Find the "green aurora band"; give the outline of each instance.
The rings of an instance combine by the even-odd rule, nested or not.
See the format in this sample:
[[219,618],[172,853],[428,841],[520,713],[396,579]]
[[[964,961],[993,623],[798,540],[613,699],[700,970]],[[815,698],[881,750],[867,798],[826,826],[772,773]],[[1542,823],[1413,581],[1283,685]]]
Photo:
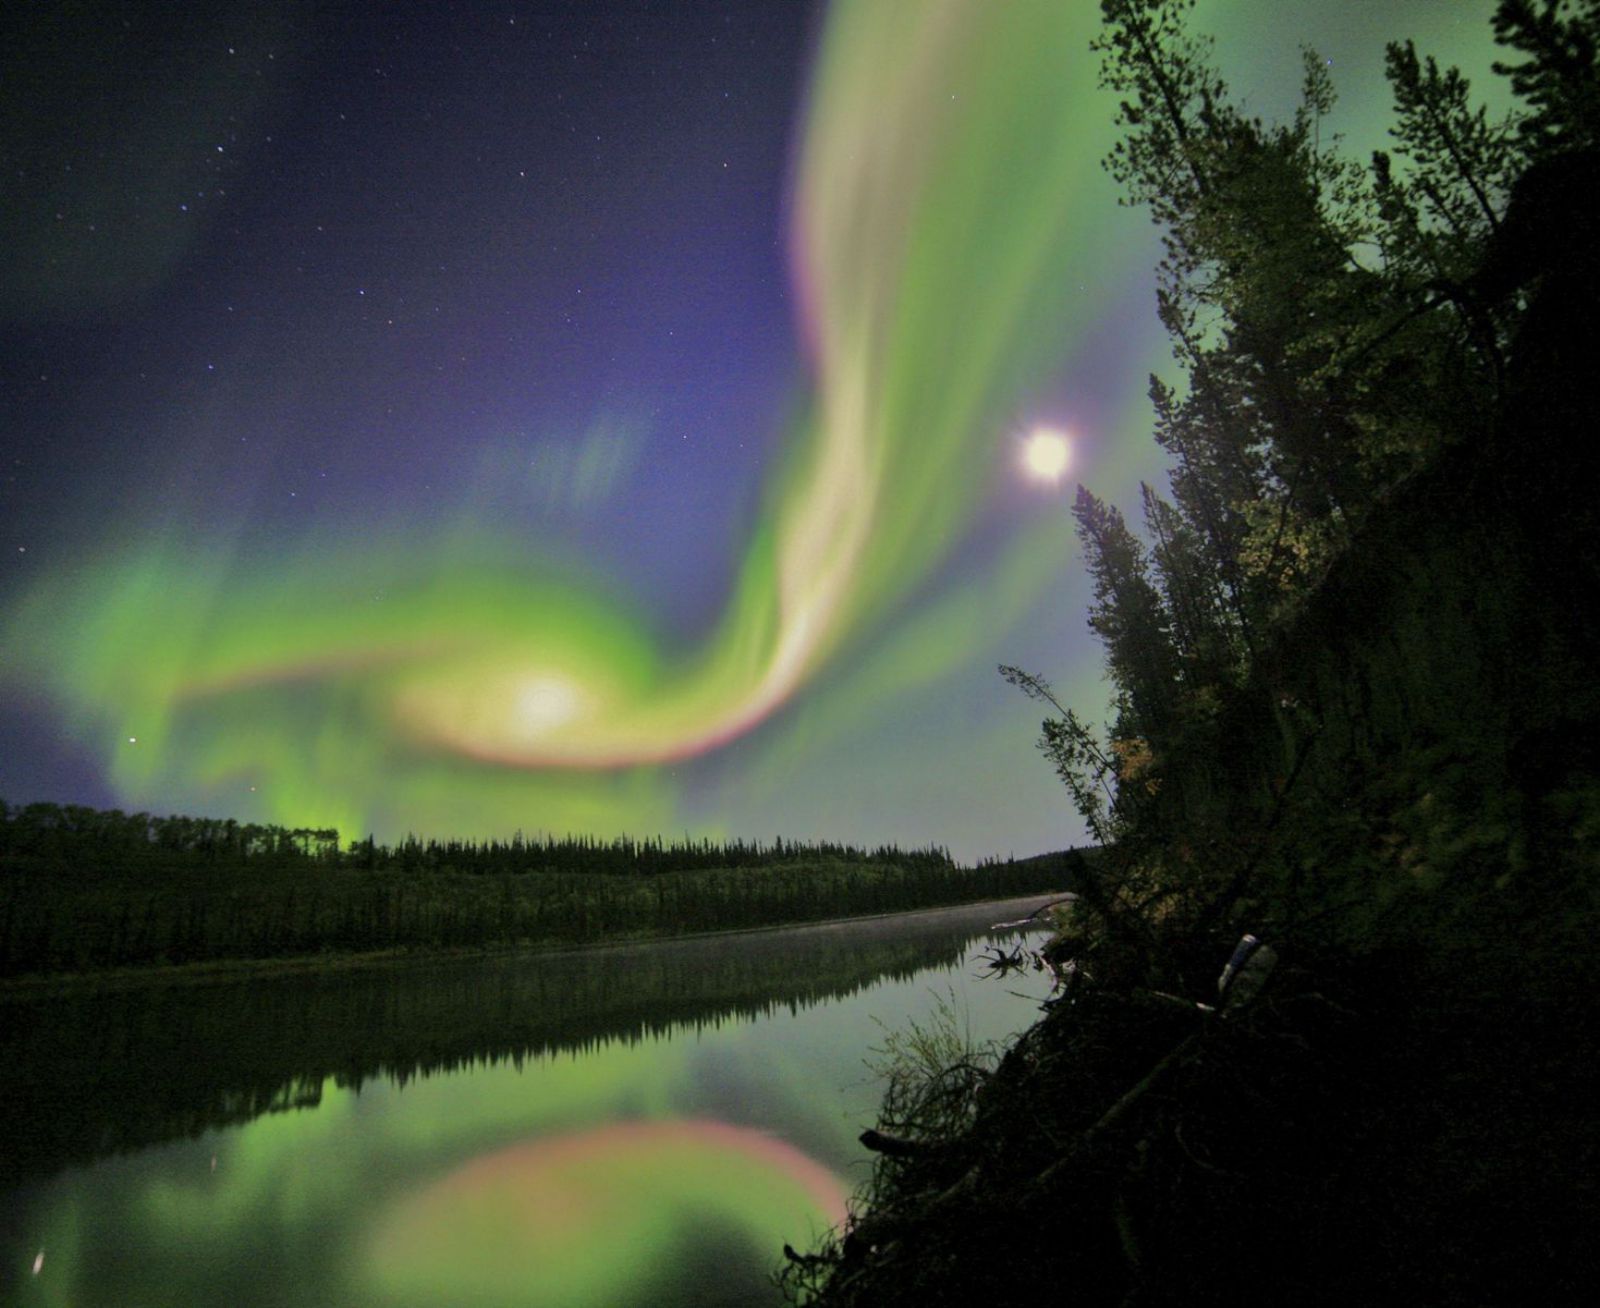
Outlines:
[[[110,547],[46,576],[10,615],[0,676],[57,707],[67,734],[99,760],[124,803],[248,806],[271,820],[360,831],[666,830],[686,823],[672,762],[716,751],[798,700],[805,705],[740,761],[756,784],[794,795],[796,759],[861,722],[861,710],[992,660],[996,644],[1056,586],[1071,549],[1070,520],[1057,510],[1014,525],[957,579],[951,563],[994,500],[1036,389],[1116,310],[1126,275],[1151,263],[1149,233],[1116,209],[1098,163],[1111,138],[1112,105],[1093,89],[1097,6],[1048,0],[920,0],[912,23],[898,4],[838,3],[830,8],[803,117],[789,227],[810,383],[719,619],[688,649],[659,635],[605,578],[530,560],[531,545],[465,506],[454,531],[309,534],[298,549],[248,560],[216,542],[142,524]],[[1195,21],[1219,31],[1219,48],[1286,73],[1266,96],[1293,95],[1295,40],[1376,42],[1394,34],[1395,15],[1211,2]],[[1093,440],[1096,486],[1116,500],[1157,471],[1139,382],[1166,354],[1153,320],[1148,336],[1125,342],[1128,402]],[[1482,4],[1402,7],[1422,44],[1479,76],[1490,55]],[[579,508],[600,513],[627,442],[589,450],[581,436],[562,455]],[[1352,69],[1358,116],[1342,120],[1359,148],[1381,145],[1387,97],[1375,66]],[[1076,701],[1099,699],[1098,669],[1085,661],[1057,686]],[[1023,755],[1025,724],[1005,724],[1005,758]]]
[[[793,696],[844,644],[924,583],[968,530],[997,460],[993,414],[1006,412],[1059,336],[1052,295],[1067,255],[1075,173],[1096,165],[1059,126],[1075,89],[1059,70],[1086,31],[1073,6],[930,0],[908,26],[891,5],[839,5],[825,34],[798,165],[793,245],[816,387],[741,565],[724,615],[696,650],[672,651],[599,588],[540,574],[508,557],[508,543],[461,538],[431,542],[318,548],[244,568],[178,539],[122,548],[48,580],[23,604],[7,637],[25,673],[64,707],[73,734],[104,755],[115,790],[131,802],[251,779],[274,819],[366,830],[375,806],[438,813],[470,789],[469,810],[590,828],[670,816],[670,796],[655,764],[700,754],[750,730]],[[390,599],[380,610],[353,602],[379,578]],[[1060,558],[1033,540],[1018,556]]]

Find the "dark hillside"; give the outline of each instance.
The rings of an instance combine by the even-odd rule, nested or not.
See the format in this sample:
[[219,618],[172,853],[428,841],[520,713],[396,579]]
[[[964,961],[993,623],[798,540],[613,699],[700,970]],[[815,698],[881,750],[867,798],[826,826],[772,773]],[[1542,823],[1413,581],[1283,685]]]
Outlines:
[[[1087,922],[1075,923],[1050,951],[1087,969],[1072,991],[977,1084],[947,1139],[929,1130],[951,1120],[921,1104],[886,1126],[937,1147],[879,1161],[869,1206],[830,1264],[792,1267],[793,1286],[831,1270],[822,1304],[937,1304],[1070,1293],[1074,1302],[1574,1303],[1600,1270],[1593,1233],[1600,1214],[1600,1124],[1591,1091],[1599,1056],[1600,784],[1591,745],[1600,738],[1600,682],[1586,674],[1581,609],[1548,593],[1533,562],[1543,541],[1472,502],[1493,452],[1454,459],[1398,497],[1336,568],[1274,650],[1274,671],[1218,721],[1214,749],[1173,770],[1200,778],[1187,802],[1200,810],[1243,795],[1238,842],[1260,852],[1253,874],[1199,916],[1141,925],[1136,945]],[[1225,1018],[1180,1002],[1216,1000],[1215,980],[1242,930],[1272,941],[1280,961],[1261,997]],[[1282,788],[1311,720],[1315,741],[1291,789]]]

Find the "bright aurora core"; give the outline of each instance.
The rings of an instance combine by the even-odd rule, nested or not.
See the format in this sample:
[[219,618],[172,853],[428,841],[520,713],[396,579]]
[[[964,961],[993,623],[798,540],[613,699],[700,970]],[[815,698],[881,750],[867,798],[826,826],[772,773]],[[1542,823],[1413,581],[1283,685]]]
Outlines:
[[[1116,500],[1159,471],[1142,393],[1166,355],[1150,307],[1154,238],[1100,172],[1114,108],[1094,86],[1092,4],[926,0],[903,4],[512,6],[503,12],[332,15],[292,6],[126,15],[114,6],[27,25],[11,47],[3,163],[18,181],[4,207],[5,564],[0,584],[0,793],[13,802],[46,799],[337,826],[347,834],[675,831],[946,844],[965,857],[1061,847],[1082,836],[1032,746],[1036,715],[993,674],[999,660],[1035,668],[1093,713],[1104,701],[1063,499],[1026,484],[1080,476]],[[1198,14],[1252,110],[1273,112],[1293,95],[1302,39],[1331,55],[1346,98],[1339,123],[1358,147],[1382,144],[1381,40],[1407,35],[1486,81],[1488,5],[1398,4],[1331,17],[1321,5],[1215,2]],[[1081,439],[1034,432],[1018,476],[1015,415],[1061,413]]]

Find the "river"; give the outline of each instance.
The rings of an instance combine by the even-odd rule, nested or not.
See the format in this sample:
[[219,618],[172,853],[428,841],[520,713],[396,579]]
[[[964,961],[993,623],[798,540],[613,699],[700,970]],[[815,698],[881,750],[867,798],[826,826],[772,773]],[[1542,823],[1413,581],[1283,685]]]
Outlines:
[[563,1308],[780,1303],[768,1279],[785,1241],[805,1248],[870,1170],[856,1135],[873,1121],[882,1083],[871,1065],[887,1031],[953,1014],[972,1043],[1000,1040],[1033,1022],[1048,986],[1037,973],[987,979],[978,956],[995,924],[1046,902],[1040,898],[774,931],[377,970],[129,990],[59,999],[0,998],[0,1301],[8,1305],[210,1305],[493,1306]]

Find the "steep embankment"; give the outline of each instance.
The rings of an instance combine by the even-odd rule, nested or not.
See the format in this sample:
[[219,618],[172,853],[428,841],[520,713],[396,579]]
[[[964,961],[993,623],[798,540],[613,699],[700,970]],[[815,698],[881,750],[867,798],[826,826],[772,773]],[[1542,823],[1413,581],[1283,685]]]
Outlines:
[[[1106,921],[1071,922],[1048,953],[1083,965],[1073,989],[985,1075],[908,1069],[882,1129],[906,1139],[879,1163],[852,1231],[833,1249],[791,1261],[786,1280],[826,1304],[919,1304],[1068,1297],[1074,1302],[1512,1303],[1573,1301],[1596,1274],[1600,1131],[1590,1089],[1600,1042],[1594,933],[1600,922],[1600,697],[1592,453],[1576,453],[1557,413],[1528,390],[1493,444],[1456,450],[1381,506],[1214,723],[1193,733],[1164,769],[1164,845],[1140,885],[1187,877],[1207,892]],[[1257,998],[1224,1014],[1200,1010],[1241,931],[1255,931],[1275,947],[1279,963]]]

